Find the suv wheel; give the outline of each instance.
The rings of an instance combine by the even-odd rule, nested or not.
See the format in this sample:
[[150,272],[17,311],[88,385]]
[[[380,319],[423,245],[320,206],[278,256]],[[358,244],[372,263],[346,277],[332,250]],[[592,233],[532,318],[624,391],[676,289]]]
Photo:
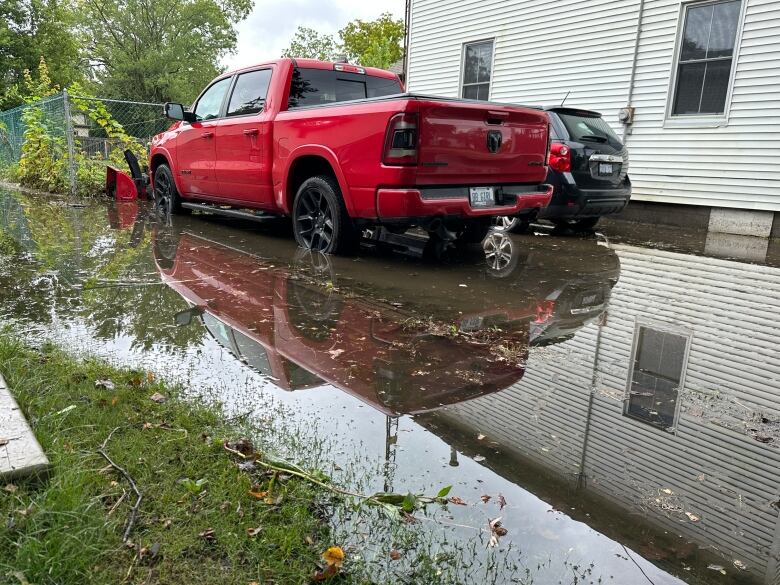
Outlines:
[[509,216],[499,216],[495,218],[495,228],[501,231],[520,234],[527,232],[530,226],[530,220],[526,218],[513,217]]
[[359,235],[348,215],[341,196],[340,188],[334,179],[328,176],[316,176],[305,181],[299,189],[294,200],[292,214],[294,235],[299,246],[327,254],[348,252],[356,246]]

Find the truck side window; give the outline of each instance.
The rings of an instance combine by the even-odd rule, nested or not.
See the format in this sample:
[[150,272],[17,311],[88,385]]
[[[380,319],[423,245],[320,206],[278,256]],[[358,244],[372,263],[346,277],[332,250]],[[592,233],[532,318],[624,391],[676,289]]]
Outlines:
[[272,69],[263,69],[239,75],[234,88],[228,105],[227,116],[233,116],[251,114],[262,111],[265,103],[272,73]]
[[231,81],[230,77],[219,80],[212,85],[202,94],[195,107],[194,113],[199,121],[213,119],[219,117],[221,106]]

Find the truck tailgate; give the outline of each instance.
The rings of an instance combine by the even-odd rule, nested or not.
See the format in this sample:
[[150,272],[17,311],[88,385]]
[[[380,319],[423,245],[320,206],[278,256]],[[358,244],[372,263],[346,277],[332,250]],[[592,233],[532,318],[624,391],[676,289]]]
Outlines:
[[508,105],[427,98],[418,98],[419,132],[419,164],[417,168],[417,184],[422,185],[455,184],[468,185],[512,183],[538,184],[544,182],[547,172],[546,161],[548,145],[549,121],[546,112],[529,108]]

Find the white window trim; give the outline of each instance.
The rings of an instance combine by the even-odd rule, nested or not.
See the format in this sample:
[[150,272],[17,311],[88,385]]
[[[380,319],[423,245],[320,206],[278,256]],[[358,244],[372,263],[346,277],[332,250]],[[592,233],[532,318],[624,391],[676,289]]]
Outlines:
[[687,10],[691,7],[700,5],[715,4],[721,0],[691,0],[680,4],[677,22],[677,32],[669,83],[663,127],[687,127],[691,128],[702,127],[722,127],[728,124],[730,113],[734,83],[737,70],[746,10],[749,0],[741,0],[740,12],[735,39],[734,51],[732,57],[732,64],[723,114],[705,115],[673,115],[674,98],[677,88],[680,55],[686,20]]
[[[622,412],[623,416],[636,420],[648,426],[676,436],[686,380],[689,358],[694,333],[690,330],[665,323],[653,322],[635,319],[631,351]],[[636,361],[636,354],[638,347],[639,332],[642,327],[656,331],[686,337],[686,345],[682,363],[681,377],[680,378],[674,416],[674,425],[668,428],[664,428],[627,413]]]
[[469,45],[492,42],[491,69],[489,88],[488,101],[492,100],[494,74],[495,68],[496,46],[496,37],[484,37],[462,42],[460,61],[457,94],[458,99],[463,99],[463,84],[465,69],[465,63],[466,47]]

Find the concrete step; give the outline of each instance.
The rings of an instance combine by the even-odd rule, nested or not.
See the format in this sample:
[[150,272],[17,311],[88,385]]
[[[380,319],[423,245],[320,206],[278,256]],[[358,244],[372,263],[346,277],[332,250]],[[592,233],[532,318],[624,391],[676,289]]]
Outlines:
[[10,389],[0,374],[0,481],[5,482],[15,479],[33,476],[45,476],[49,469],[49,462],[12,395]]

